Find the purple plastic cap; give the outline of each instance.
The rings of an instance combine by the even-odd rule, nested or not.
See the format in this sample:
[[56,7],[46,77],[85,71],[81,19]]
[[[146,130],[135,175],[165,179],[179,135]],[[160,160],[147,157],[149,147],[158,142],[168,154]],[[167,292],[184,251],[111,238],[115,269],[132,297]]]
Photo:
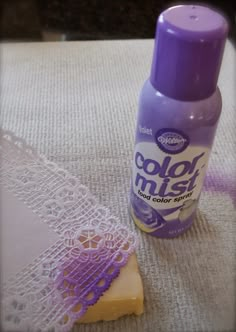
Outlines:
[[225,42],[228,32],[228,24],[226,19],[219,13],[207,7],[191,5],[179,5],[168,9],[161,14],[158,19],[153,59],[150,80],[155,89],[165,95],[174,99],[188,101],[200,100],[208,97],[213,94],[216,89],[224,48]]

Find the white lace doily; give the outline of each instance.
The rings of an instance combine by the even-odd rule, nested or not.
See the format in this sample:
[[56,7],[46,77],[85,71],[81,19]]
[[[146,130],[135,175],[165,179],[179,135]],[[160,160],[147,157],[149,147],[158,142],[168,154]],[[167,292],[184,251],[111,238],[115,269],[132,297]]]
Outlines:
[[44,223],[59,236],[58,240],[18,273],[6,281],[2,288],[2,323],[4,331],[54,332],[69,331],[75,321],[79,319],[86,311],[89,306],[95,304],[99,298],[110,285],[113,279],[118,276],[121,267],[125,265],[128,258],[133,252],[137,243],[136,235],[119,223],[119,220],[111,215],[109,210],[98,204],[96,200],[89,192],[88,188],[80,184],[76,178],[39,155],[21,139],[17,138],[11,132],[1,131],[1,150],[0,181],[2,188],[10,192],[19,200],[36,214],[40,219]]

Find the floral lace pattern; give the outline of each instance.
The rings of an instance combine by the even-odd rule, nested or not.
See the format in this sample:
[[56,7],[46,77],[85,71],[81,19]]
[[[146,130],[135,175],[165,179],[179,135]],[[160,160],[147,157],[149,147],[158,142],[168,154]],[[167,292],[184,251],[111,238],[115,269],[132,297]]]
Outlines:
[[136,236],[125,227],[114,217],[110,214],[109,210],[98,204],[96,200],[89,192],[87,188],[79,183],[77,179],[42,156],[38,156],[36,152],[22,140],[16,137],[11,132],[1,131],[1,148],[0,184],[10,191],[30,209],[45,223],[59,235],[59,240],[19,273],[9,280],[3,287],[2,302],[2,320],[4,331],[21,331],[40,332],[47,331],[54,332],[69,331],[75,321],[79,319],[86,311],[89,306],[95,304],[114,279],[118,276],[121,267],[125,265],[129,256],[133,253],[137,242]]

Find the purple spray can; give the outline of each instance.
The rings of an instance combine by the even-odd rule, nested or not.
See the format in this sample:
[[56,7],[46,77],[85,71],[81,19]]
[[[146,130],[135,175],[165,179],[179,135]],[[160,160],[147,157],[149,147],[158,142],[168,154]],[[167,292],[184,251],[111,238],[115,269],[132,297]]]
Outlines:
[[217,83],[226,39],[228,32],[228,25],[226,19],[219,13],[207,7],[187,5],[180,5],[167,9],[158,18],[152,66],[150,77],[143,86],[140,97],[136,133],[136,139],[132,169],[130,201],[130,215],[133,221],[144,231],[154,236],[167,238],[178,236],[190,227],[194,219],[213,142],[222,106],[221,96]]

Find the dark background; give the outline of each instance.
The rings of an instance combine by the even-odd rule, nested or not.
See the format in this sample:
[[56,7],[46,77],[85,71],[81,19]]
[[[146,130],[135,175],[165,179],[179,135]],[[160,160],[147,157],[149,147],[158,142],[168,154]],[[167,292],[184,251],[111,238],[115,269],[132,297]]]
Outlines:
[[[2,0],[1,5],[1,16],[0,39],[3,41],[38,41],[61,40],[83,40],[116,39],[153,38],[155,33],[156,20],[161,11],[172,5],[182,3],[205,3],[202,1],[195,2],[191,1],[179,2],[179,1],[147,0],[89,0],[70,0],[66,1],[58,0]],[[230,38],[236,42],[236,1],[220,1],[215,0],[204,2],[223,12],[228,18],[230,22]]]

